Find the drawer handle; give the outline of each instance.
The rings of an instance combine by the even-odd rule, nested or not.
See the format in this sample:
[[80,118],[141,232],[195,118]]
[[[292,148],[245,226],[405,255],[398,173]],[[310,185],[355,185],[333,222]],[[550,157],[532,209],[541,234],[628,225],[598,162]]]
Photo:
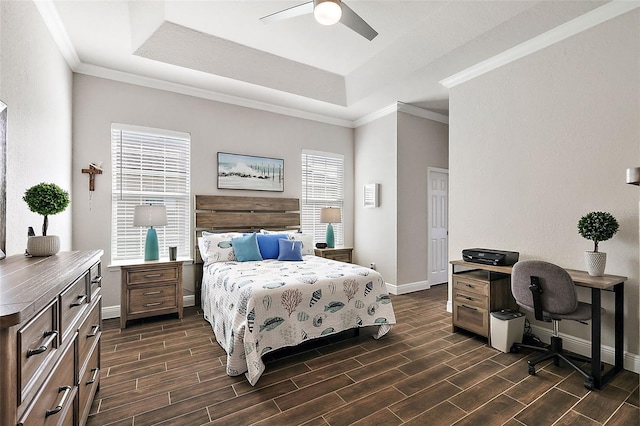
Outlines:
[[93,278],[92,277],[91,283],[94,284],[100,284],[102,280],[103,277],[101,276],[97,276]]
[[460,305],[464,308],[472,310],[477,311],[477,308],[472,307],[462,304],[464,305]]
[[87,295],[80,295],[79,297],[78,295],[78,300],[70,305],[70,307],[76,307],[80,306],[86,302],[87,300]]
[[144,292],[143,294],[144,296],[153,295],[162,294],[162,291],[160,290],[158,291],[154,291]]
[[70,392],[71,392],[72,388],[71,386],[62,386],[58,388],[58,393],[63,392],[64,392],[57,406],[51,410],[47,409],[45,413],[45,417],[48,417],[52,415],[56,414],[61,411]]
[[28,349],[26,354],[27,358],[45,352],[48,348],[48,347],[57,336],[59,332],[55,331],[48,331],[44,333],[45,340],[41,346],[35,349]]
[[95,337],[100,329],[100,326],[98,325],[94,325],[92,328],[92,329],[91,333],[87,334],[86,337],[89,338]]
[[474,285],[467,283],[464,285],[470,288],[474,288]]
[[86,385],[92,384],[96,381],[99,370],[99,368],[94,368],[90,370],[93,372],[91,373],[93,373],[89,381],[86,382]]
[[471,301],[476,300],[472,297],[468,296],[461,296],[465,299]]
[[160,277],[163,275],[160,273],[156,273],[158,274],[150,274],[144,275],[144,278],[153,278]]
[[149,307],[161,305],[164,303],[162,302],[152,302],[154,303],[150,303],[144,304],[144,307]]

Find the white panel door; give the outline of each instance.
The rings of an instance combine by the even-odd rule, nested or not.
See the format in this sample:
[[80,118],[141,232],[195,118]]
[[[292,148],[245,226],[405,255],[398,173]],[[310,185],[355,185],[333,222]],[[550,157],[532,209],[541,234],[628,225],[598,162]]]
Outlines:
[[429,274],[428,281],[430,286],[433,285],[447,282],[448,276],[448,170],[429,168],[428,179],[428,236],[429,240],[428,249],[428,266]]

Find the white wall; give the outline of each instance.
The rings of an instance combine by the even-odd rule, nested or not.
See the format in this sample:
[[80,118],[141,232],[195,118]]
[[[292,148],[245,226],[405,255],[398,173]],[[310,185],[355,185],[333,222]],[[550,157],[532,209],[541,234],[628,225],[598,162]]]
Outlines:
[[[28,226],[33,226],[37,234],[41,232],[43,217],[30,211],[22,198],[26,189],[40,182],[55,183],[71,193],[71,176],[72,74],[33,3],[27,2],[1,1],[0,6],[0,99],[7,104],[8,123],[7,130],[7,245],[7,254],[19,254],[25,252]],[[72,246],[71,207],[64,212],[50,217],[48,234],[61,236],[61,250],[69,250]],[[76,202],[72,193],[71,206]]]
[[[355,222],[355,241],[354,256],[357,264],[367,265],[374,262],[393,293],[402,293],[428,287],[427,264],[428,255],[427,234],[427,167],[448,168],[448,125],[399,111],[388,114],[374,121],[358,127],[355,132],[355,183],[356,191]],[[369,183],[380,183],[380,206],[376,208],[366,208],[362,207],[363,185]],[[403,285],[410,290],[403,290]]]
[[448,126],[442,123],[408,114],[399,111],[397,115],[398,149],[398,180],[397,184],[398,198],[397,214],[398,218],[398,262],[397,283],[401,285],[412,284],[416,285],[427,284],[428,278],[428,202],[427,191],[428,167],[448,168]]
[[[625,351],[639,355],[638,331],[638,188],[625,184],[625,168],[640,165],[640,12],[636,10],[451,89],[450,96],[450,258],[459,258],[464,247],[487,247],[519,251],[521,259],[543,259],[572,269],[584,269],[583,251],[593,249],[593,243],[579,236],[576,226],[580,217],[591,210],[610,211],[620,222],[620,230],[614,238],[600,244],[600,250],[608,253],[607,273],[628,276],[625,291]],[[604,317],[603,344],[613,346],[613,298],[605,293],[602,303],[608,312]],[[573,322],[562,322],[560,331],[589,341],[590,328]],[[588,302],[589,294],[581,289],[578,295]]]
[[[387,283],[397,284],[397,134],[397,125],[396,114],[392,113],[355,129],[355,212],[354,257],[356,263],[367,266],[371,263],[376,263],[377,270],[381,273]],[[378,183],[380,187],[378,208],[363,208],[363,184]]]
[[[306,149],[344,154],[345,163],[345,192],[346,196],[344,212],[345,244],[353,244],[353,129],[330,125],[143,87],[77,74],[74,79],[73,128],[74,146],[73,150],[74,236],[73,245],[75,249],[101,248],[105,251],[104,264],[110,263],[111,185],[110,126],[114,122],[186,132],[191,135],[191,194],[252,195],[282,197],[301,197],[301,150]],[[217,151],[283,158],[285,163],[285,193],[216,190]],[[120,304],[120,276],[117,268],[108,268],[103,282],[104,300],[103,305],[108,308]],[[104,173],[96,177],[94,193],[88,192],[88,175],[79,172],[88,166],[89,162],[103,162]],[[195,266],[185,266],[185,288],[193,290],[196,277]]]

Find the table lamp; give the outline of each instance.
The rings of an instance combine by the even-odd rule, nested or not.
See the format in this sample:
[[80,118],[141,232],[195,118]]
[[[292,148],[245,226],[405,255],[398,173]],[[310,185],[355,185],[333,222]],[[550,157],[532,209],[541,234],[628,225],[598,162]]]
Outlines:
[[327,223],[326,239],[327,247],[330,248],[334,248],[335,246],[334,232],[333,228],[332,223],[341,223],[341,212],[340,208],[322,208],[320,214],[320,223]]
[[154,226],[167,226],[167,220],[166,207],[163,205],[139,205],[135,206],[134,215],[133,226],[148,227],[145,245],[145,261],[152,260],[159,260],[158,238]]

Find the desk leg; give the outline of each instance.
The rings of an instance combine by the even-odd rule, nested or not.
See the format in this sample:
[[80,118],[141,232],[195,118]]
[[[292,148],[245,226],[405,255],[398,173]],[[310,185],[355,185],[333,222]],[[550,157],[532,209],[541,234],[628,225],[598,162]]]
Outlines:
[[601,306],[601,291],[597,289],[592,289],[592,372],[595,388],[600,389],[605,385],[619,372],[623,369],[623,365],[624,325],[624,293],[623,282],[614,286],[615,298],[614,316],[615,324],[615,344],[614,367],[609,370],[605,374],[601,374],[601,314],[600,310]]
[[601,294],[600,289],[592,288],[591,294],[592,316],[592,331],[591,370],[594,383],[596,389],[601,389],[602,382],[601,377],[601,371],[600,367],[601,363]]

